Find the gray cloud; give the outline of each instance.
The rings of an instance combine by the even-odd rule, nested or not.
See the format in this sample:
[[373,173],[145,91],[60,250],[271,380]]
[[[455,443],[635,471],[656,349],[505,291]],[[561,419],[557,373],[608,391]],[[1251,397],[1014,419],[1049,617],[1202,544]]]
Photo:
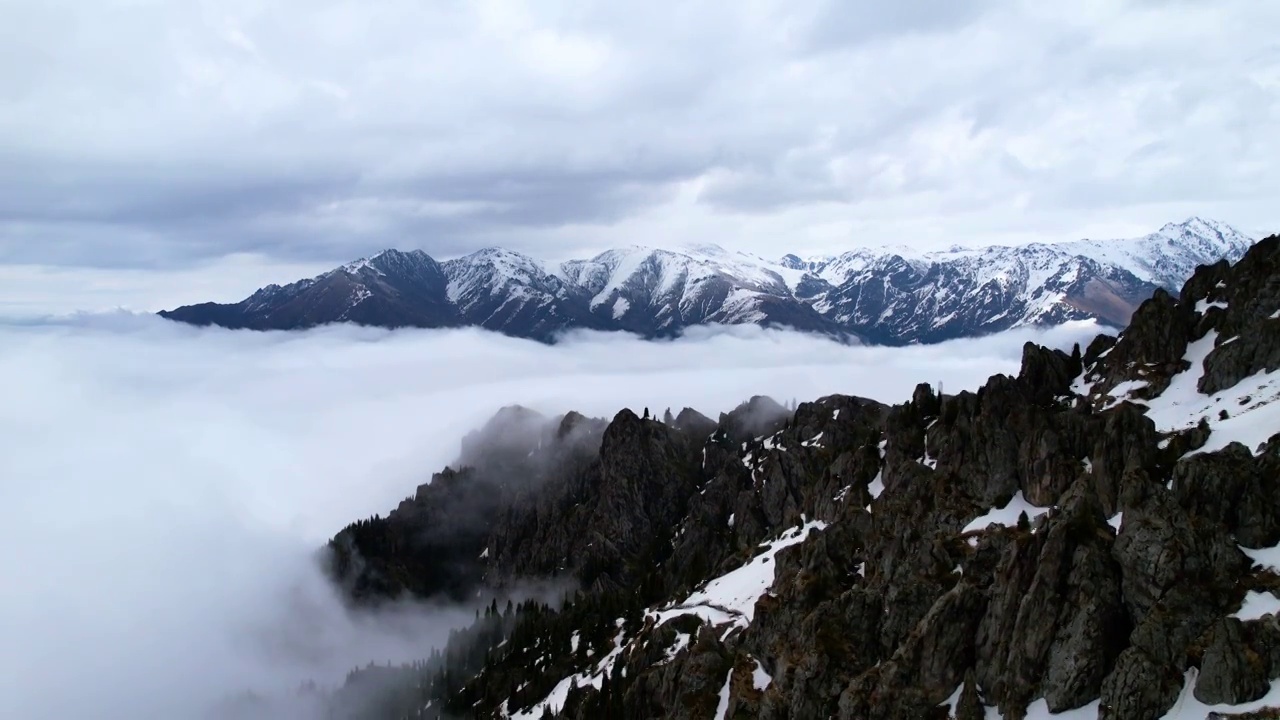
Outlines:
[[930,34],[957,30],[970,24],[994,6],[979,0],[921,0],[899,3],[881,3],[867,0],[847,1],[832,0],[823,4],[811,23],[809,37],[816,47],[824,50],[855,45],[871,40],[908,34]]
[[497,243],[548,257],[617,244],[712,241],[773,256],[778,248],[829,250],[879,241],[942,244],[1008,239],[1006,235],[1073,237],[1094,229],[1152,227],[1190,214],[1217,215],[1250,228],[1271,222],[1270,202],[1280,185],[1261,159],[1280,154],[1274,120],[1280,94],[1280,53],[1266,31],[1280,20],[1280,9],[1251,1],[1097,4],[1075,9],[1032,2],[833,2],[694,3],[664,8],[647,3],[389,2],[373,6],[348,0],[108,3],[61,0],[0,7],[0,262],[135,268],[175,267],[251,251],[281,262],[333,262],[394,245],[449,256]]

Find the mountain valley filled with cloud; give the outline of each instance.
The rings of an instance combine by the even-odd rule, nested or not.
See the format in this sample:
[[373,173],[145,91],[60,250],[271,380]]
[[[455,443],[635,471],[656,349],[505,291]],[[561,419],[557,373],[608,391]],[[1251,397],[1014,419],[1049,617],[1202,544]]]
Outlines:
[[1280,3],[1251,0],[901,0],[701,0],[679,3],[627,0],[51,0],[0,3],[0,719],[57,720],[1276,720],[1280,711],[1280,176]]
[[[65,717],[108,709],[109,717],[180,717],[194,705],[243,690],[288,691],[307,680],[335,685],[355,665],[416,660],[471,617],[471,608],[425,606],[377,620],[349,614],[316,565],[315,552],[347,522],[387,510],[431,472],[456,460],[462,438],[507,404],[521,404],[551,415],[573,410],[605,418],[623,407],[656,411],[688,405],[714,416],[759,393],[786,400],[846,391],[890,401],[906,396],[922,376],[956,390],[974,387],[994,371],[1016,369],[1023,343],[1031,339],[1061,347],[1090,338],[1096,329],[1087,324],[1041,333],[1026,330],[992,338],[907,349],[849,347],[803,334],[748,328],[654,344],[635,338],[585,333],[555,348],[474,330],[416,331],[334,328],[298,334],[258,334],[189,328],[144,315],[87,316],[53,325],[0,325],[0,375],[23,380],[8,385],[0,420],[0,474],[9,479],[0,520],[6,540],[3,575],[23,578],[20,593],[6,593],[0,611],[11,642],[3,673],[14,682],[0,709],[11,717]],[[62,671],[76,673],[75,692],[64,692]]]

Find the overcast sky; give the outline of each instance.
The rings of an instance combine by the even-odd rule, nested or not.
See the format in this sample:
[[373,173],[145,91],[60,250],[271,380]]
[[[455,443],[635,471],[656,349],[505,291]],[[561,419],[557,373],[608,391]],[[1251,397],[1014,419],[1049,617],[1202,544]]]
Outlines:
[[1280,131],[1280,3],[1252,0],[1018,1],[724,0],[680,3],[486,0],[0,0],[0,265],[11,296],[114,286],[107,296],[128,306],[134,292],[154,303],[167,286],[220,288],[213,299],[235,299],[268,280],[285,280],[393,245],[447,258],[497,244],[549,259],[583,255],[613,245],[711,242],[771,257],[887,243],[927,246],[1138,235],[1191,215],[1214,216],[1255,235],[1274,230]]

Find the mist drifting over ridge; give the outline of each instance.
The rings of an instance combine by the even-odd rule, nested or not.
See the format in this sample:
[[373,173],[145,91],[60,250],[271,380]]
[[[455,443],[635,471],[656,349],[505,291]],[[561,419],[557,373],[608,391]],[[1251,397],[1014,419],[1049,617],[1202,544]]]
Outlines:
[[392,332],[344,327],[289,334],[257,334],[188,328],[146,317],[110,316],[59,322],[0,325],[0,387],[7,400],[0,409],[0,531],[10,550],[0,561],[0,574],[11,591],[0,599],[0,631],[15,641],[0,670],[14,685],[0,700],[0,714],[15,717],[180,717],[194,702],[248,689],[277,692],[307,679],[334,684],[354,665],[420,658],[470,611],[427,607],[376,620],[346,613],[312,563],[316,548],[347,522],[385,510],[458,456],[461,439],[503,406],[517,403],[551,414],[572,410],[609,418],[622,406],[653,411],[690,406],[709,414],[727,410],[753,395],[806,399],[840,391],[900,403],[918,382],[943,382],[949,391],[975,387],[993,373],[1015,371],[1026,340],[1062,347],[1091,338],[1098,328],[1082,325],[901,349],[846,346],[811,336],[752,328],[690,334],[661,344],[624,336],[579,334],[553,347],[472,330]]

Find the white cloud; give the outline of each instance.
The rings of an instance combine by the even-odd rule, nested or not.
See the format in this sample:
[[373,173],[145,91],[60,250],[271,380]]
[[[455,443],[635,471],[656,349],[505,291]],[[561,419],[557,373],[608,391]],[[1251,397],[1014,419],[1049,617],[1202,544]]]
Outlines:
[[309,677],[332,683],[355,664],[419,657],[451,619],[434,613],[410,625],[421,637],[344,616],[307,561],[310,553],[347,522],[387,510],[456,456],[461,437],[505,404],[522,403],[551,414],[573,409],[609,418],[620,408],[694,407],[714,416],[754,394],[806,400],[837,391],[902,402],[917,382],[944,382],[948,391],[974,387],[994,371],[1016,372],[1024,340],[1038,337],[1061,345],[1093,334],[1084,326],[903,349],[850,347],[792,333],[738,327],[719,335],[704,329],[684,339],[657,343],[616,335],[581,335],[553,347],[475,331],[386,331],[341,327],[289,334],[196,329],[139,315],[85,316],[53,325],[0,325],[0,542],[0,634],[7,644],[0,665],[7,689],[0,697],[4,717],[178,717],[196,702],[248,686],[271,691]]

